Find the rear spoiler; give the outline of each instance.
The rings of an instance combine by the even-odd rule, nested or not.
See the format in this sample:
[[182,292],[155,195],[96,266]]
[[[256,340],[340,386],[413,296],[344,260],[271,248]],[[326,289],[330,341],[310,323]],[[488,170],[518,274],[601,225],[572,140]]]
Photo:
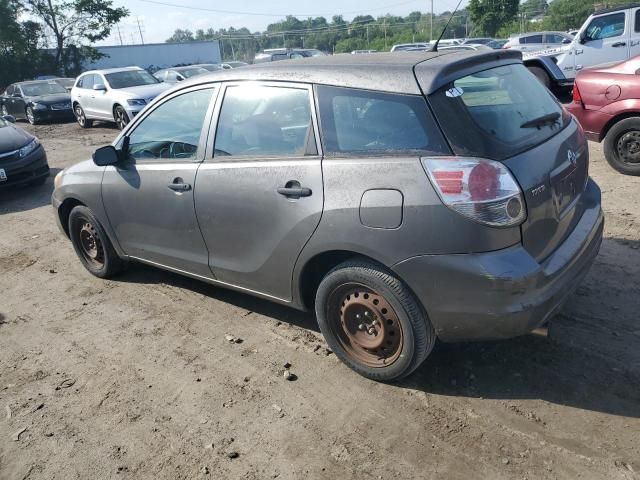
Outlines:
[[449,84],[455,80],[480,71],[500,66],[522,63],[522,52],[514,50],[497,50],[488,52],[466,51],[457,52],[432,58],[419,63],[414,66],[414,72],[419,85],[424,95],[430,95],[442,87]]

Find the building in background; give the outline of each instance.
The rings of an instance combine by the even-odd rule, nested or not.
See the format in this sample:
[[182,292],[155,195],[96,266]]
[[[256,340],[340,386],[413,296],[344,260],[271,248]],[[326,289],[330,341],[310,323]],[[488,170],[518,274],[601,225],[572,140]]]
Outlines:
[[163,68],[193,64],[214,63],[221,63],[221,54],[219,42],[215,41],[197,41],[186,43],[166,43],[139,45],[107,46],[95,48],[105,56],[90,64],[85,65],[85,70],[112,68],[131,66],[138,66],[153,72]]

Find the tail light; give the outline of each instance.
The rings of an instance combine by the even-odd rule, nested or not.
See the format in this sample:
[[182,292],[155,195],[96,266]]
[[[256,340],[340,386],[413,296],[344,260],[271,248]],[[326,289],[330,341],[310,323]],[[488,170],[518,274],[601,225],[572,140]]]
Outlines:
[[522,192],[516,181],[508,169],[502,164],[495,161],[482,159],[461,157],[435,157],[422,159],[423,164],[430,179],[440,198],[445,205],[458,213],[477,222],[494,227],[509,227],[519,225],[526,219],[526,210]]
[[581,94],[577,83],[574,83],[573,92],[573,102],[576,103],[583,105]]

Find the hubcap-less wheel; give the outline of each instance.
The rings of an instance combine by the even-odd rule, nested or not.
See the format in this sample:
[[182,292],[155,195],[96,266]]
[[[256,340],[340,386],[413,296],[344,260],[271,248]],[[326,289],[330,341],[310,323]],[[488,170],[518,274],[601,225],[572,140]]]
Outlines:
[[403,331],[397,314],[385,298],[368,288],[357,284],[344,285],[333,292],[329,299],[330,307],[328,313],[330,327],[347,354],[357,361],[370,367],[386,367],[394,363],[402,353],[403,337]]
[[85,260],[97,267],[101,268],[104,264],[104,248],[97,231],[91,223],[85,221],[80,228],[79,237],[81,252]]
[[627,132],[620,136],[617,142],[616,148],[619,158],[625,163],[636,164],[640,163],[640,131],[633,131]]
[[2,105],[2,114],[3,116],[7,116],[8,115],[8,111],[6,105]]
[[120,130],[124,129],[129,122],[129,119],[125,111],[120,107],[119,106],[116,110],[116,123],[118,127]]

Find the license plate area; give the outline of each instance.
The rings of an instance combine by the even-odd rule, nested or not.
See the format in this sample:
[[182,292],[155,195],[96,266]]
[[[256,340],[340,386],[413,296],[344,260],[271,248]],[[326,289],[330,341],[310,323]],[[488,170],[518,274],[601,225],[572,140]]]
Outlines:
[[553,196],[553,201],[558,217],[562,218],[566,212],[570,210],[571,207],[576,200],[580,191],[580,186],[578,170],[573,164],[559,172],[552,172],[551,181]]
[[0,182],[6,182],[8,178],[7,177],[6,173],[4,169],[0,169]]

